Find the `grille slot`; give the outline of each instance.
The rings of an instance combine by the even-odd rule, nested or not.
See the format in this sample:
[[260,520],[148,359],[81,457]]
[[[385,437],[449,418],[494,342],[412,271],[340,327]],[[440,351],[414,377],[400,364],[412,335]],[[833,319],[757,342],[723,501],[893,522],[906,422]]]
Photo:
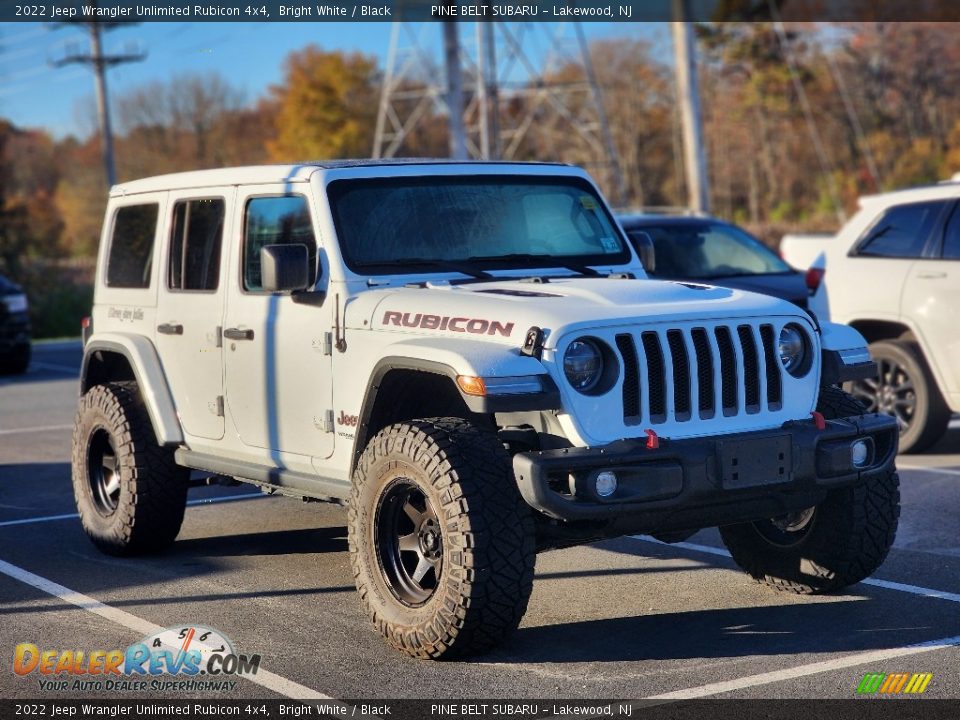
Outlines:
[[777,351],[775,343],[773,325],[765,324],[760,327],[760,332],[764,353],[767,387],[767,402],[769,410],[774,411],[782,408],[782,387],[779,361],[776,355]]
[[704,328],[694,328],[691,333],[695,351],[697,364],[697,376],[699,403],[699,416],[703,419],[708,419],[713,417],[715,413],[714,402],[713,375],[713,358],[707,333]]
[[720,356],[721,394],[722,409],[724,415],[735,415],[737,411],[737,381],[735,352],[729,328],[721,326],[715,329],[715,335],[717,342]]
[[628,334],[618,334],[616,338],[616,344],[621,355],[624,367],[622,393],[624,422],[628,425],[635,425],[641,423],[640,398],[640,373],[635,344],[632,336]]
[[689,359],[682,331],[678,330],[669,330],[666,335],[671,358],[673,374],[674,406],[675,417],[677,421],[687,421],[691,419],[690,376]]
[[666,381],[664,360],[659,337],[656,332],[645,332],[640,335],[647,366],[647,390],[649,406],[649,417],[651,423],[662,423],[666,421],[666,400],[665,387]]
[[745,408],[747,413],[754,414],[760,412],[760,384],[759,367],[756,344],[751,326],[747,325],[739,325],[737,331],[741,347],[744,367],[744,373],[743,377],[745,394]]

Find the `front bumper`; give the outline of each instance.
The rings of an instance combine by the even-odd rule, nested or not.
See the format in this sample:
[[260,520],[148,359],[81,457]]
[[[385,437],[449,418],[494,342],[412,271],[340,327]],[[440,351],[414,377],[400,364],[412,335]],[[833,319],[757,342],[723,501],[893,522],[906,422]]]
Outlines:
[[[514,472],[523,497],[533,508],[558,521],[604,521],[620,533],[652,533],[686,530],[771,517],[819,504],[831,489],[861,483],[891,470],[897,449],[898,425],[890,416],[872,414],[829,421],[820,430],[814,420],[790,421],[779,428],[738,434],[678,440],[660,439],[658,448],[648,448],[645,440],[623,440],[598,448],[575,448],[521,453],[514,456]],[[615,471],[619,486],[611,497],[603,498],[596,493],[594,480],[601,471]],[[868,459],[859,467],[852,466],[851,445],[858,440],[867,441]]]

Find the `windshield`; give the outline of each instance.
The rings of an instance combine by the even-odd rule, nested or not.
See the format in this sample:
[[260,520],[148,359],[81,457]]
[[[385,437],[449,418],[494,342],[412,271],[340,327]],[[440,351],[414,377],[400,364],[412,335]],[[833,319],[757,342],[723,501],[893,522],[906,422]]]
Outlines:
[[365,274],[389,274],[422,271],[473,273],[470,269],[491,268],[580,268],[596,264],[612,265],[629,263],[631,257],[614,223],[590,185],[576,178],[497,176],[474,176],[466,177],[408,177],[334,181],[327,187],[332,213],[345,262],[355,272]]
[[707,279],[732,276],[782,273],[791,272],[791,268],[772,251],[755,238],[737,227],[720,223],[703,222],[637,226],[627,231],[634,242],[640,233],[646,233],[652,239],[654,247],[655,267],[652,276],[675,279]]

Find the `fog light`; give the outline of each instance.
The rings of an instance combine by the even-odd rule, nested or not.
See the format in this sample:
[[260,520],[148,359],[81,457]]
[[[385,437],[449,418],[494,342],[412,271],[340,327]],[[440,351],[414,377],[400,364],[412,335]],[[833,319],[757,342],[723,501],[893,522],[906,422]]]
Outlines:
[[868,463],[869,457],[869,444],[864,440],[858,440],[851,444],[851,462],[854,467],[859,468],[863,467]]
[[597,474],[595,481],[595,490],[598,496],[605,498],[612,496],[617,491],[618,482],[616,474],[611,471],[604,471]]

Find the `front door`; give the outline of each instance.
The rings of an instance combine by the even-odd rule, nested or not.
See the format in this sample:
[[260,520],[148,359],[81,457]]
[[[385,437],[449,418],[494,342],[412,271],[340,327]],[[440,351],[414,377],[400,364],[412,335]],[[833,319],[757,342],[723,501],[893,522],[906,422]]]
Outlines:
[[185,433],[201,438],[218,439],[224,437],[223,386],[223,356],[220,335],[224,306],[222,249],[223,239],[230,231],[226,210],[236,189],[232,187],[171,193],[169,198],[164,261],[161,265],[161,278],[158,304],[156,344]]
[[236,205],[236,226],[241,234],[235,271],[230,279],[224,330],[226,404],[244,445],[267,450],[264,454],[275,466],[308,469],[310,457],[328,457],[333,451],[334,429],[326,422],[332,410],[331,356],[324,335],[331,330],[331,300],[321,305],[296,303],[289,294],[263,292],[260,271],[260,249],[267,244],[306,244],[313,269],[312,281],[316,280],[318,252],[315,212],[307,185],[302,194],[278,186],[240,187]]

